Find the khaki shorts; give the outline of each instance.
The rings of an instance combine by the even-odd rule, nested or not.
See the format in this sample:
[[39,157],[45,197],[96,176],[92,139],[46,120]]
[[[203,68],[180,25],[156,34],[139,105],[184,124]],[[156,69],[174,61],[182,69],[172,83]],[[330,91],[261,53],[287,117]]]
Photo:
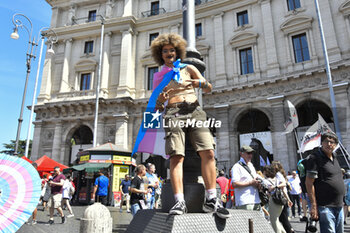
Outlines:
[[49,199],[48,202],[48,207],[57,208],[61,207],[62,195],[63,194],[57,194],[53,195],[51,194]]
[[[200,127],[196,124],[192,124],[192,122],[202,121],[203,122],[207,120],[206,113],[202,110],[200,106],[192,104],[187,106],[175,107],[167,108],[164,117],[165,125],[163,126],[166,134],[165,138],[166,142],[165,149],[166,154],[171,156],[174,155],[180,155],[185,156],[185,134],[188,133],[192,146],[195,151],[214,150],[215,148],[215,143],[211,132],[209,128],[204,126]],[[180,124],[181,120],[184,126]],[[187,122],[191,122],[191,124],[186,124]]]

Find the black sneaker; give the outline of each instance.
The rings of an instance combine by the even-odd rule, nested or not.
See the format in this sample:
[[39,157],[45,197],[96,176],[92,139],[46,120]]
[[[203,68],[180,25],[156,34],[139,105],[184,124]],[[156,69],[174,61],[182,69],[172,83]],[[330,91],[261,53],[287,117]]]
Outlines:
[[54,220],[52,220],[50,219],[46,225],[50,225],[54,224]]
[[174,206],[170,209],[169,214],[172,215],[181,215],[185,213],[187,213],[187,208],[185,202],[186,201],[180,201],[176,202]]
[[213,198],[209,200],[207,198],[203,206],[203,211],[207,213],[214,212],[216,212],[217,216],[223,219],[225,219],[231,217],[231,215],[229,211],[220,204],[217,200],[217,198]]
[[66,220],[66,216],[62,216],[64,217],[61,217],[62,221],[62,224],[64,224]]

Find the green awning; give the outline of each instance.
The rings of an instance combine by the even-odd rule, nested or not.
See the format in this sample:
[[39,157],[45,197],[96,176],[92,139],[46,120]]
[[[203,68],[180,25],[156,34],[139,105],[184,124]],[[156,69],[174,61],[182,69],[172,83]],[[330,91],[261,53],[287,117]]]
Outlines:
[[83,163],[85,164],[76,165],[72,167],[63,170],[64,174],[65,173],[72,171],[72,170],[81,171],[85,170],[87,172],[97,172],[101,169],[107,168],[112,165],[110,164],[112,163]]

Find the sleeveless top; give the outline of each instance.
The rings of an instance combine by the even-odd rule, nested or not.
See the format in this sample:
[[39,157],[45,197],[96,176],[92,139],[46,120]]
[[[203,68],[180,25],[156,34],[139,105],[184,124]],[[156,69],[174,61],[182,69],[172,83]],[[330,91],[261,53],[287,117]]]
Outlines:
[[172,89],[174,90],[169,93],[169,99],[175,96],[186,95],[196,95],[193,86],[187,87],[186,89],[186,85],[190,84],[191,82],[186,81],[191,79],[190,73],[187,71],[187,67],[186,67],[180,70],[180,74],[182,81],[182,83],[178,83],[172,79],[169,83],[164,89],[163,91],[166,91],[170,89]]

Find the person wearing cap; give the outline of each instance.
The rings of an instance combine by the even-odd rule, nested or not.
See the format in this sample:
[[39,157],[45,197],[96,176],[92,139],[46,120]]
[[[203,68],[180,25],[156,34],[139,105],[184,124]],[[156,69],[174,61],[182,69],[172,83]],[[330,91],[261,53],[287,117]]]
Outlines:
[[249,146],[244,145],[240,149],[240,153],[241,159],[233,166],[232,170],[232,184],[235,189],[235,203],[237,209],[254,210],[261,210],[258,188],[260,184],[259,176],[258,176],[254,167],[251,162],[253,155],[254,150]]

